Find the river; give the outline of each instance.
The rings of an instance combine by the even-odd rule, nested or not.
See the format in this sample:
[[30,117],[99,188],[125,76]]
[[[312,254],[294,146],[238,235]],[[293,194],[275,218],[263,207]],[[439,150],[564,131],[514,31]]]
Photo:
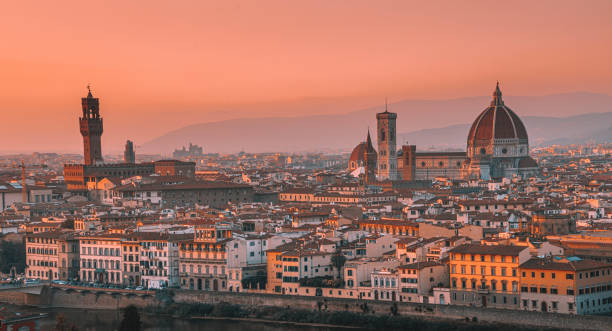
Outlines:
[[[347,328],[335,327],[282,324],[271,322],[260,322],[225,320],[191,319],[176,319],[168,317],[164,317],[145,314],[141,314],[142,330],[151,331],[185,331],[208,330],[215,331],[219,330],[232,331],[335,331],[348,330]],[[71,324],[76,325],[79,331],[100,331],[117,330],[122,317],[121,312],[102,310],[74,309],[45,309],[25,308],[20,311],[31,313],[48,313],[48,316],[40,320],[40,331],[50,331],[56,326],[56,317],[59,313],[63,314],[69,326]]]

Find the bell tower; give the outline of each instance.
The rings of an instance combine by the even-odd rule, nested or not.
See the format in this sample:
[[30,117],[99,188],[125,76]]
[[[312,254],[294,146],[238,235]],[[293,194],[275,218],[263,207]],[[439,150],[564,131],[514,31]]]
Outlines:
[[385,111],[377,114],[377,122],[378,160],[378,177],[382,180],[398,180],[397,166],[398,165],[396,151],[396,124],[397,114],[392,112],[388,112],[387,105],[385,102]]
[[101,136],[103,132],[103,121],[99,113],[99,102],[98,98],[94,98],[91,92],[90,86],[88,85],[88,96],[82,99],[82,117],[79,118],[80,127],[80,131],[83,137],[84,151],[84,159],[86,165],[93,165],[103,163],[101,148]]

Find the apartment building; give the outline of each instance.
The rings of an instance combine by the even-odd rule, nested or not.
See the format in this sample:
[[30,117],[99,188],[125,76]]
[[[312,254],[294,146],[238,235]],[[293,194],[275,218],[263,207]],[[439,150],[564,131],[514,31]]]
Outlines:
[[121,267],[122,259],[122,244],[123,234],[102,233],[98,234],[84,235],[79,237],[81,276],[81,281],[100,283],[122,284],[123,280],[123,271]]
[[266,285],[267,251],[276,247],[283,243],[283,239],[279,237],[267,234],[269,235],[262,235],[234,236],[231,241],[226,245],[227,255],[227,281],[228,290],[238,292],[245,290],[244,286],[257,289],[263,289]]
[[79,241],[71,232],[52,231],[29,234],[25,237],[26,249],[26,268],[25,273],[27,278],[38,278],[48,280],[71,280],[79,277]]
[[450,260],[451,304],[514,309],[519,309],[520,300],[519,283],[520,279],[518,270],[519,266],[530,258],[529,248],[524,246],[495,245],[463,244],[449,252]]
[[382,268],[380,269],[375,269],[371,274],[371,288],[372,296],[374,300],[392,301],[399,301],[399,277],[398,270],[394,268]]
[[331,262],[333,254],[332,252],[324,252],[318,249],[300,249],[283,252],[280,256],[280,260],[282,268],[282,289],[283,293],[297,293],[300,280],[305,278],[326,277],[332,277],[337,274],[334,269]]
[[596,261],[582,259],[574,257],[565,258],[561,257],[549,257],[547,258],[533,258],[524,263],[519,267],[520,271],[521,309],[526,310],[572,314],[597,314],[608,313],[612,311],[612,277],[611,273],[612,265]]
[[132,233],[130,234],[126,234],[121,243],[122,249],[123,280],[123,284],[127,286],[142,286],[140,268],[140,240],[136,234]]
[[140,232],[136,234],[140,248],[140,270],[142,283],[145,288],[152,288],[157,289],[171,287],[179,287],[180,282],[179,277],[179,246],[181,242],[191,239],[192,235],[173,234],[152,232]]
[[399,300],[411,302],[429,303],[429,298],[432,296],[434,287],[448,287],[449,280],[448,265],[437,262],[418,262],[399,266],[397,269],[399,276]]
[[232,235],[232,231],[229,225],[220,223],[216,224],[212,223],[208,223],[195,226],[193,239],[181,242],[179,248],[179,268],[180,286],[184,289],[214,291],[223,291],[227,290],[227,277],[226,273],[227,257],[226,245],[231,241]]

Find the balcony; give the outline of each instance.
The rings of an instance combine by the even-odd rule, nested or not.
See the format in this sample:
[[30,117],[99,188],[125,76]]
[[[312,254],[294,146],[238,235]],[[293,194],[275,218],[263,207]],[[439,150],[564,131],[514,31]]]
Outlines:
[[478,286],[477,289],[477,293],[482,294],[489,294],[490,290],[490,287],[488,286]]

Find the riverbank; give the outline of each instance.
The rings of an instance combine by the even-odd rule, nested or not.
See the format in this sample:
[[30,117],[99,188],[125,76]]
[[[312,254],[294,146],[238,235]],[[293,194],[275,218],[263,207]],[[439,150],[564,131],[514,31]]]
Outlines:
[[297,326],[328,327],[359,329],[385,329],[389,330],[412,329],[421,330],[425,329],[432,330],[487,330],[496,329],[501,331],[528,330],[543,330],[552,328],[532,327],[519,327],[515,325],[499,323],[480,322],[476,319],[461,319],[406,316],[400,316],[396,310],[392,309],[385,315],[377,314],[369,309],[367,305],[363,305],[363,313],[358,313],[347,311],[330,311],[320,310],[325,307],[320,305],[319,310],[304,310],[287,307],[247,307],[223,302],[215,304],[198,303],[194,304],[176,303],[163,307],[144,307],[144,312],[156,315],[172,314],[173,318],[186,319],[198,319],[231,320],[248,322],[275,323]]

